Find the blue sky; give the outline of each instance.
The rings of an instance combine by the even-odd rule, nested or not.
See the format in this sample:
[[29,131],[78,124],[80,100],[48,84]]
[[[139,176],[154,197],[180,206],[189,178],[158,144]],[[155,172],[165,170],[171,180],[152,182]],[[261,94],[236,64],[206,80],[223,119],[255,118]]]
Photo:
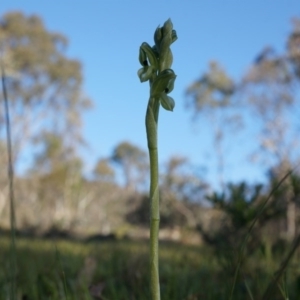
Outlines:
[[[41,16],[49,30],[60,32],[69,38],[68,56],[81,60],[83,65],[84,79],[84,91],[95,103],[94,109],[84,115],[83,134],[90,147],[82,152],[89,172],[98,158],[110,155],[115,145],[122,141],[127,140],[146,150],[146,142],[144,120],[149,91],[147,83],[141,84],[137,76],[137,71],[140,66],[138,60],[138,52],[140,44],[145,41],[152,45],[154,30],[170,17],[179,38],[172,46],[174,58],[173,68],[177,76],[174,90],[171,95],[176,101],[174,113],[161,110],[159,122],[159,144],[160,162],[164,164],[171,155],[180,155],[187,156],[193,164],[206,167],[207,171],[204,175],[209,182],[216,182],[216,168],[211,138],[210,124],[203,118],[196,123],[191,122],[191,112],[186,110],[184,92],[188,85],[198,78],[207,68],[209,61],[218,60],[231,76],[237,79],[242,75],[261,49],[267,45],[273,46],[279,51],[283,50],[287,36],[291,29],[291,17],[300,16],[300,1],[286,0],[263,0],[176,1],[91,0],[87,1],[61,1],[54,5],[52,1],[22,1],[10,0],[1,2],[0,15],[13,10],[20,10],[27,14],[37,14]],[[241,140],[232,140],[233,145],[239,143],[244,144],[228,155],[228,163],[225,169],[225,181],[237,181],[243,179],[258,181],[262,179],[264,174],[262,169],[248,162],[245,157],[249,147]]]

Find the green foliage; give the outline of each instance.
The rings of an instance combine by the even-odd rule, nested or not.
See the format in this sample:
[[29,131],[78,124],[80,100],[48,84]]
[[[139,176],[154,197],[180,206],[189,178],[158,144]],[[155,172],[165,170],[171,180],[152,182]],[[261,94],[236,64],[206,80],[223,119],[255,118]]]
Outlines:
[[[213,208],[222,212],[217,229],[208,231],[199,223],[198,228],[204,238],[213,248],[218,256],[222,259],[226,258],[234,264],[236,260],[236,256],[242,242],[245,238],[245,236],[253,225],[255,219],[257,224],[252,229],[246,247],[246,253],[250,256],[260,249],[264,249],[267,244],[274,245],[280,236],[274,234],[272,228],[278,226],[287,209],[286,202],[281,200],[287,197],[286,189],[284,185],[278,187],[278,181],[271,181],[270,185],[267,189],[263,189],[262,185],[249,186],[244,182],[237,185],[229,184],[224,192],[218,193],[214,193],[206,198],[213,204]],[[273,195],[270,196],[271,190]]]
[[236,230],[244,228],[249,225],[257,214],[260,208],[260,205],[255,205],[257,201],[263,186],[261,185],[257,185],[252,188],[248,187],[245,182],[238,185],[228,184],[226,192],[216,193],[206,198],[213,203],[214,207],[218,208],[222,210],[228,215],[230,219],[230,223]]
[[[50,299],[57,300],[66,299],[64,283],[65,277],[68,299],[108,299],[114,300],[127,299],[149,299],[149,291],[147,283],[149,279],[147,264],[148,245],[142,242],[118,241],[84,244],[77,242],[53,241],[19,238],[18,243],[18,288],[17,292],[19,299],[26,294],[27,299],[36,300]],[[213,299],[223,300],[228,299],[228,287],[230,280],[228,269],[224,269],[219,263],[208,248],[187,246],[176,244],[168,244],[162,243],[160,252],[161,268],[161,279],[162,299],[182,300]],[[245,271],[246,285],[243,277],[238,281],[234,300],[241,300],[248,299],[247,285],[255,299],[259,299],[273,274],[276,269],[278,257],[274,258],[274,264],[267,264],[263,257],[257,254],[249,262]],[[0,263],[2,267],[0,271],[0,300],[7,299],[8,267],[6,258],[9,250],[9,243],[8,239],[1,237],[0,242]],[[284,289],[288,291],[290,299],[297,299],[297,292],[299,288],[298,278],[300,278],[299,269],[288,267]],[[283,299],[278,288],[278,293],[271,299],[278,300]],[[93,291],[94,298],[89,295]],[[295,265],[298,260],[294,260]],[[280,282],[281,287],[284,282]]]

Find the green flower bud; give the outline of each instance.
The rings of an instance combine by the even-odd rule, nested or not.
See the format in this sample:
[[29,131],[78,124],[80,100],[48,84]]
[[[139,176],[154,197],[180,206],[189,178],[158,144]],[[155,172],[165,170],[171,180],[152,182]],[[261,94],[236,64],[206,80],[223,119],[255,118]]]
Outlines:
[[[150,93],[154,98],[159,98],[161,93],[168,93],[173,89],[174,83],[176,76],[171,68],[173,61],[173,56],[171,51],[170,46],[173,42],[177,40],[177,35],[175,30],[173,30],[173,24],[170,18],[164,23],[163,27],[157,27],[155,31],[154,36],[155,45],[152,48],[148,43],[144,42],[140,47],[139,54],[139,60],[143,68],[137,71],[141,82],[149,80],[151,84]],[[169,105],[165,104],[166,107],[172,107]],[[166,103],[167,99],[163,102]]]
[[170,69],[172,65],[173,61],[173,55],[171,51],[168,46],[164,51],[160,51],[162,52],[160,56],[159,63],[159,70],[162,71],[166,69]]
[[172,32],[173,26],[173,24],[170,18],[164,23],[163,28],[163,35],[165,36],[167,33]]
[[173,98],[164,93],[162,93],[159,99],[161,104],[163,108],[169,111],[173,111],[173,110],[175,106],[175,102]]
[[176,75],[174,74],[175,76],[171,78],[170,79],[167,84],[166,88],[165,88],[164,92],[167,94],[173,91],[174,87],[175,79],[176,79]]
[[158,69],[158,61],[155,53],[148,43],[144,42],[141,46],[141,49],[145,52],[149,62],[150,62],[150,65],[154,67],[156,69]]
[[160,43],[160,50],[159,55],[160,53],[159,62],[159,70],[162,71],[165,69],[167,69],[171,68],[173,60],[173,56],[171,50],[170,51],[170,46],[177,38],[176,32],[177,31],[173,30],[173,25],[170,19],[168,19],[164,24],[163,28],[162,29],[163,36]]
[[159,52],[156,45],[155,44],[152,48],[153,51],[158,61],[159,57]]
[[147,66],[148,64],[146,52],[142,49],[142,46],[140,46],[139,53],[139,60],[141,65],[143,66]]
[[175,30],[172,30],[172,43],[173,43],[178,39],[177,34]]
[[174,82],[176,78],[176,76],[173,70],[171,69],[166,69],[157,76],[154,81],[151,87],[150,93],[152,97],[158,97],[163,93],[169,93],[173,90],[174,86]]
[[156,32],[155,30],[154,38],[155,44],[157,48],[157,49],[159,52],[161,40],[163,36],[162,33],[162,29],[161,27],[157,27]]
[[155,69],[151,66],[146,66],[138,70],[138,76],[141,82],[144,82],[152,78],[154,73],[155,73]]

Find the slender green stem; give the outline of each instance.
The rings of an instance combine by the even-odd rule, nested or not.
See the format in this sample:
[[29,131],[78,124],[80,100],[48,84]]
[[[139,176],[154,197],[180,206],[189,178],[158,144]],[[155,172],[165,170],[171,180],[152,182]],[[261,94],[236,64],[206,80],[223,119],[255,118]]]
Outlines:
[[150,286],[152,298],[154,300],[160,300],[159,268],[158,248],[159,224],[160,220],[159,211],[159,175],[158,160],[157,137],[157,127],[159,104],[158,106],[154,98],[150,98],[149,101],[146,114],[146,128],[150,161],[150,201],[151,205],[150,216]]
[[155,32],[154,37],[155,45],[152,47],[148,44],[144,42],[140,47],[139,54],[139,62],[143,67],[137,71],[141,82],[149,81],[150,87],[150,96],[147,108],[146,117],[146,129],[149,153],[150,161],[150,201],[151,205],[150,216],[150,287],[152,300],[160,300],[159,267],[158,249],[159,239],[159,224],[160,220],[159,207],[159,175],[158,160],[157,131],[158,119],[160,104],[165,109],[172,112],[175,105],[174,99],[167,95],[173,90],[176,77],[175,73],[171,68],[173,57],[170,46],[177,38],[176,32],[170,19],[165,22],[163,27],[158,27]]

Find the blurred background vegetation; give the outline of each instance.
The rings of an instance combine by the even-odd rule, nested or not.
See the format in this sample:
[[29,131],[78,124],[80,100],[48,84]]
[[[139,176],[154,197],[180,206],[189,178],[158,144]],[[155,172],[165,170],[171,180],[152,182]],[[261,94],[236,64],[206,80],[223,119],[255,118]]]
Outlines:
[[[0,18],[0,45],[2,58],[7,75],[7,85],[11,115],[14,164],[18,162],[21,153],[30,146],[32,153],[32,164],[25,173],[15,175],[16,221],[18,233],[25,236],[81,238],[86,239],[121,238],[144,239],[148,237],[149,214],[148,185],[149,163],[147,153],[129,141],[121,141],[114,148],[110,156],[99,158],[91,175],[83,174],[84,162],[77,149],[87,144],[81,133],[81,119],[83,111],[93,109],[93,101],[84,95],[81,62],[64,55],[69,42],[63,34],[48,31],[39,16],[27,16],[21,13],[7,13]],[[218,161],[218,170],[220,189],[214,190],[187,157],[173,156],[161,167],[161,239],[206,246],[218,257],[220,265],[234,264],[239,245],[269,194],[283,176],[299,162],[299,106],[300,56],[300,20],[295,18],[291,32],[286,37],[286,46],[281,54],[269,46],[259,50],[242,78],[237,81],[229,77],[219,61],[210,62],[206,72],[186,87],[186,108],[196,123],[198,117],[205,118],[214,131],[214,148]],[[247,251],[248,256],[260,253],[267,258],[278,253],[284,253],[286,246],[298,237],[300,217],[300,173],[298,168],[273,194],[258,221],[248,242]],[[244,111],[251,112],[259,138],[256,151],[250,159],[259,160],[266,168],[269,180],[267,184],[231,183],[223,175],[226,153],[223,140],[250,125],[245,117]],[[0,116],[0,227],[3,233],[9,231],[9,207],[4,112],[1,106]],[[123,178],[122,185],[117,175],[121,173]]]
[[[1,17],[0,37],[2,57],[7,75],[7,84],[11,114],[14,163],[16,164],[22,152],[29,144],[32,151],[32,162],[25,174],[16,174],[17,225],[19,229],[32,231],[39,235],[52,228],[78,233],[118,234],[122,235],[139,234],[148,226],[148,157],[146,151],[128,141],[121,141],[114,148],[110,156],[99,158],[92,173],[87,176],[83,171],[84,163],[77,150],[87,143],[81,133],[81,118],[83,111],[93,108],[93,102],[84,95],[83,88],[82,67],[80,62],[64,55],[68,43],[67,38],[61,34],[48,31],[39,16],[27,16],[21,13],[8,13]],[[197,232],[201,240],[209,240],[208,236],[220,234],[220,230],[239,230],[245,228],[254,217],[260,204],[278,180],[299,161],[299,121],[294,110],[299,106],[300,55],[300,21],[295,18],[292,30],[286,38],[286,51],[279,54],[269,46],[260,51],[243,77],[237,83],[230,78],[218,62],[214,61],[209,64],[208,70],[186,88],[186,99],[187,109],[195,117],[207,117],[207,124],[214,128],[214,147],[218,159],[219,181],[221,188],[215,192],[187,157],[173,156],[161,168],[161,225],[180,240],[185,238],[180,232],[185,229]],[[251,111],[259,127],[260,142],[254,158],[263,161],[269,173],[269,184],[252,186],[246,182],[236,184],[228,183],[222,174],[226,155],[223,145],[225,137],[248,125],[243,118],[245,110]],[[270,227],[277,231],[277,238],[293,239],[297,233],[297,224],[299,217],[299,189],[298,182],[299,170],[296,170],[285,186],[280,189],[269,204],[259,228]],[[6,171],[7,160],[6,155],[4,116],[1,108],[0,121],[1,172],[0,183],[0,226],[7,229],[9,224],[8,185]],[[121,174],[123,184],[117,179],[117,174]]]

